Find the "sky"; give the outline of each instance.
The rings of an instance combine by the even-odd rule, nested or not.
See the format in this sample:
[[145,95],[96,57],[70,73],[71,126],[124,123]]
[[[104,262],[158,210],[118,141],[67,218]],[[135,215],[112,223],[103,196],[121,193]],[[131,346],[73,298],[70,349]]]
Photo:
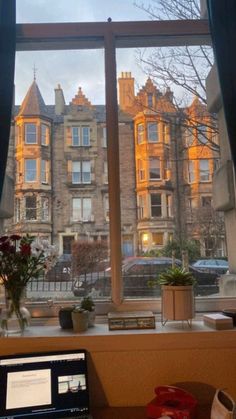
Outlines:
[[[104,82],[104,55],[103,50],[79,50],[75,51],[52,51],[16,52],[15,81],[16,104],[20,104],[33,80],[35,67],[36,80],[46,104],[54,104],[54,89],[59,83],[64,91],[66,103],[69,103],[76,94],[80,85],[88,99],[94,104],[104,104],[105,99]],[[113,21],[136,20],[148,20],[147,14],[134,5],[134,0],[17,0],[17,23],[77,22],[85,22],[106,21],[110,16]],[[123,71],[131,71],[136,81],[137,89],[144,84],[147,76],[142,71],[137,62],[135,49],[118,49],[117,54],[117,76]],[[142,0],[144,4],[150,0]]]

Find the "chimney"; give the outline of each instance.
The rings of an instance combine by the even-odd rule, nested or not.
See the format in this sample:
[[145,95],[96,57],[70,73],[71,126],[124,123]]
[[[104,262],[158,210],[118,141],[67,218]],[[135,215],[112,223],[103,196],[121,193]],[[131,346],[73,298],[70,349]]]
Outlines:
[[60,115],[64,113],[65,103],[65,101],[63,91],[61,88],[60,84],[58,84],[58,85],[55,89],[55,111],[56,115]]
[[118,79],[119,89],[119,103],[121,110],[125,111],[133,107],[134,105],[134,98],[135,100],[134,91],[134,79],[131,74],[131,72],[122,72],[120,78]]

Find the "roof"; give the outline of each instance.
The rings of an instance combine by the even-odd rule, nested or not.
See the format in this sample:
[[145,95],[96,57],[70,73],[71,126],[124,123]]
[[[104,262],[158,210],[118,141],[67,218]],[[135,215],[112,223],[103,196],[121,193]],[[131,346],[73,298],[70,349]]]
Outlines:
[[20,110],[18,114],[18,116],[48,116],[46,106],[40,91],[37,84],[35,80],[34,80],[29,89],[21,105]]

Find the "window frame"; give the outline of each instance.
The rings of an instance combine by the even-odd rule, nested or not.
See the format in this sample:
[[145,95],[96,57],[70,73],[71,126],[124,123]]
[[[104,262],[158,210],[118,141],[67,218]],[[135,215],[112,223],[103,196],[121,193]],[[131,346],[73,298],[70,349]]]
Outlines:
[[[26,222],[33,222],[37,221],[38,217],[37,204],[37,195],[33,194],[35,195],[25,195],[24,198],[24,209],[25,217],[24,217]],[[35,206],[27,206],[27,200],[29,199],[34,199],[35,201]],[[35,217],[32,218],[32,217],[27,218],[27,211],[29,212],[31,211],[35,211]]]
[[[26,158],[25,160],[24,158],[24,182],[27,183],[36,183],[37,181],[37,159],[30,159]],[[27,161],[29,164],[30,160],[31,162],[35,162],[35,169],[27,169]],[[27,180],[27,173],[30,172],[35,173],[34,179]]]
[[[79,197],[76,196],[72,197],[72,217],[71,215],[72,222],[85,222],[92,221],[92,198],[87,196]],[[84,206],[84,202],[85,200],[90,201],[90,210],[89,215],[85,217],[84,214],[85,211]],[[74,212],[77,208],[79,215],[78,217],[74,217]],[[74,203],[77,202],[81,204],[76,208],[75,209]]]
[[[116,100],[117,96],[116,89],[116,74],[115,51],[116,47],[137,47],[162,46],[211,45],[208,21],[200,19],[188,21],[170,21],[160,22],[156,21],[138,22],[120,22],[88,23],[84,24],[76,23],[30,24],[17,24],[17,49],[23,51],[35,49],[40,50],[55,49],[83,49],[89,46],[94,48],[104,46],[105,50],[106,82],[106,98],[109,166],[113,165],[113,156],[118,154],[118,110]],[[115,239],[111,241],[111,270],[114,277],[112,299],[115,306],[121,305],[122,298],[120,294],[121,287],[120,283],[121,273],[121,256],[119,235],[120,229],[120,201],[118,192],[119,184],[117,175],[119,171],[115,161],[115,168],[111,171],[109,188],[111,207],[111,236]],[[199,309],[203,308],[204,304],[199,299]],[[153,307],[158,307],[155,301]],[[152,307],[149,301],[149,307]]]
[[[26,122],[28,123],[24,123],[24,143],[27,145],[37,145],[38,141],[37,134],[37,125],[36,123],[32,123]],[[35,137],[35,141],[28,141],[28,137],[29,135],[33,135]],[[30,126],[35,128],[35,132],[28,132],[28,129]]]
[[[199,181],[202,183],[206,183],[211,181],[210,165],[210,161],[211,160],[203,158],[205,159],[199,159]],[[201,164],[207,162],[207,164],[208,168],[206,169],[201,167]],[[208,177],[205,179],[206,175]]]
[[[154,143],[154,144],[159,142],[159,123],[156,121],[148,121],[147,124],[147,142],[150,143]],[[151,127],[152,127],[155,126],[155,130],[152,130]],[[153,134],[155,134],[155,137],[152,138]]]

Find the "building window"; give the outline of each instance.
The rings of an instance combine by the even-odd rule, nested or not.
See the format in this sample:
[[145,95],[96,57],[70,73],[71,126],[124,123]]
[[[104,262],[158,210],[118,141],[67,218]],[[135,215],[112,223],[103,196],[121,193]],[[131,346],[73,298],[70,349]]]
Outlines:
[[144,161],[140,159],[139,161],[138,159],[138,175],[139,181],[141,181],[145,180],[145,174]]
[[45,146],[49,144],[49,127],[47,125],[43,124],[41,124],[41,145],[44,145]]
[[72,146],[79,146],[80,144],[80,135],[79,137],[80,132],[79,127],[72,127]]
[[82,127],[82,146],[88,147],[89,145],[90,147],[90,128],[86,126],[87,127]]
[[26,196],[25,199],[25,218],[27,221],[36,220],[37,220],[37,199],[35,195],[33,196]]
[[212,197],[210,196],[202,196],[201,199],[202,207],[209,208],[213,207],[212,206]]
[[152,108],[153,106],[153,93],[148,93],[147,97],[147,101],[148,103],[147,102],[148,107]]
[[208,159],[207,159],[200,159],[200,181],[205,182],[211,181],[210,180],[209,161]]
[[75,221],[91,221],[92,217],[91,216],[91,198],[72,198],[72,220]]
[[42,221],[48,221],[49,219],[49,198],[47,197],[41,197],[41,217]]
[[188,147],[193,145],[194,141],[194,139],[193,128],[189,127],[186,127],[185,131],[184,132],[184,136],[185,146]]
[[26,159],[25,162],[25,182],[35,182],[37,178],[37,164],[36,159]]
[[152,194],[150,195],[151,201],[151,217],[161,217],[162,215],[162,207],[161,198],[161,194]]
[[27,123],[26,125],[25,123],[25,143],[28,144],[37,144],[37,135],[36,124]]
[[193,161],[189,161],[188,164],[188,181],[189,183],[193,183],[195,179],[194,167],[194,163]]
[[48,163],[46,160],[41,160],[41,183],[45,183],[44,184],[48,182],[48,173],[47,169]]
[[149,179],[152,180],[159,180],[161,177],[160,163],[160,159],[158,156],[157,158],[151,157],[149,160]]
[[169,160],[165,160],[164,163],[164,179],[166,180],[170,180],[171,178],[171,164]]
[[138,144],[143,143],[144,141],[144,124],[142,123],[140,124],[138,124],[137,129],[137,140]]
[[167,217],[172,217],[172,195],[168,194],[166,196],[166,209]]
[[21,200],[19,198],[15,198],[14,214],[15,221],[16,223],[20,221],[21,219]]
[[107,132],[106,127],[103,127],[102,130],[102,147],[106,148],[107,146]]
[[78,161],[76,162],[72,162],[72,183],[74,184],[78,184],[83,183],[83,184],[87,183],[91,183],[91,165],[90,161]]
[[138,218],[141,219],[145,218],[145,214],[146,200],[146,196],[144,195],[139,195],[138,200],[138,208],[139,212],[138,214]]
[[207,129],[206,125],[198,125],[197,128],[198,141],[202,144],[206,144],[208,141],[207,133]]
[[162,127],[163,131],[162,134],[163,132],[163,143],[164,143],[168,144],[169,142],[168,127],[168,125],[164,123],[163,123]]
[[152,244],[156,246],[163,246],[164,242],[164,233],[158,232],[159,233],[155,232],[157,233],[152,233]]
[[69,236],[63,236],[63,254],[71,254],[72,252],[72,244],[75,239],[76,238],[72,235],[67,235]]
[[105,219],[108,223],[109,219],[109,198],[110,197],[106,196],[104,198],[104,207]]
[[147,124],[147,132],[148,142],[158,142],[158,125],[157,123],[149,122]]

